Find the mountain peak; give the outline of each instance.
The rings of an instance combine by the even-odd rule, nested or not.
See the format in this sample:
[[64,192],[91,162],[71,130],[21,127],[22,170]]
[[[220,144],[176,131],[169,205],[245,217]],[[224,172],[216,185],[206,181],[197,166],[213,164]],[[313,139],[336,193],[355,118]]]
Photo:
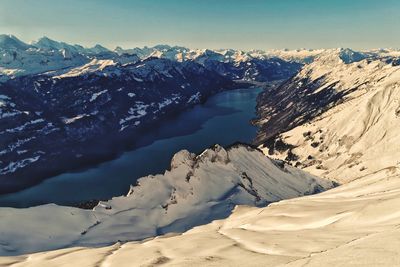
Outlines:
[[93,47],[89,49],[94,53],[98,54],[99,53],[110,52],[110,50],[99,44],[97,44]]
[[340,48],[339,51],[339,56],[342,61],[347,64],[360,61],[367,58],[367,55],[364,54],[353,50],[349,48]]
[[159,44],[160,45],[156,45],[152,48],[159,50],[167,50],[171,49],[171,46],[167,45]]
[[35,46],[39,48],[48,48],[57,49],[57,50],[61,48],[60,46],[60,42],[56,41],[51,39],[46,36],[43,36],[36,41],[32,43]]
[[9,34],[1,34],[0,37],[0,49],[6,49],[25,50],[29,48],[30,46],[27,44],[23,42],[13,35]]
[[335,49],[329,49],[324,52],[326,53],[323,53],[316,57],[316,62],[322,63],[326,65],[327,64],[334,65],[342,63],[346,64],[350,64],[356,62],[358,62],[367,58],[371,57],[371,55],[367,53],[355,51],[349,48],[339,48]]
[[40,42],[41,41],[50,41],[55,42],[55,41],[46,36],[44,36],[40,38],[39,39],[38,41]]

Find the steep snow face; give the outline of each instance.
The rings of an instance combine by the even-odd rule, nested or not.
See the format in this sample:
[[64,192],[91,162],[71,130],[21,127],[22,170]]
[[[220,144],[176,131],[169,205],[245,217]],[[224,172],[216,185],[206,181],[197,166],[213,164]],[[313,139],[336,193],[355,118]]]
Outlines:
[[[288,82],[287,88],[291,88],[297,98],[286,98],[280,102],[286,106],[275,112],[281,116],[290,117],[288,131],[279,133],[266,142],[265,152],[277,157],[289,159],[295,164],[315,174],[345,182],[350,181],[369,174],[387,169],[394,173],[399,173],[400,144],[399,140],[400,124],[400,67],[389,62],[378,60],[364,60],[346,65],[340,58],[333,55],[325,55],[308,66],[304,67],[296,77]],[[269,110],[265,109],[264,117],[265,121],[263,131],[268,131],[269,127],[274,127],[273,118],[268,119]],[[324,105],[319,106],[318,101]]]
[[161,263],[165,266],[313,266],[398,266],[400,254],[399,230],[400,216],[398,208],[400,204],[400,176],[394,176],[387,170],[358,180],[320,194],[283,201],[261,208],[242,206],[237,207],[229,218],[213,222],[207,225],[197,227],[180,235],[160,237],[142,242],[117,243],[111,246],[98,248],[85,248],[79,247],[15,257],[0,257],[0,265],[15,264],[19,266],[60,266],[65,264],[76,266],[99,266],[99,262],[107,266],[153,266]]
[[[281,162],[270,160],[259,151],[243,145],[238,145],[226,150],[217,145],[196,156],[185,150],[176,154],[171,161],[171,169],[163,174],[141,178],[136,186],[132,186],[127,196],[118,197],[106,202],[101,202],[91,211],[53,205],[48,205],[25,209],[0,208],[0,251],[1,255],[16,254],[74,246],[96,246],[114,243],[118,241],[139,240],[149,237],[171,232],[181,232],[200,224],[226,217],[230,214],[235,205],[242,204],[253,206],[263,206],[271,202],[319,192],[334,186],[332,182],[315,177]],[[45,220],[47,227],[41,225]]]

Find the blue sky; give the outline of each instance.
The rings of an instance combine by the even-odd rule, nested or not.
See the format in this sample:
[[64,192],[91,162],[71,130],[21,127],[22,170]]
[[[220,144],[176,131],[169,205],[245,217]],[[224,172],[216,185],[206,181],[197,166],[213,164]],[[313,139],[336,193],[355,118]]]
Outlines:
[[45,35],[53,39],[90,46],[99,43],[111,48],[119,45],[125,48],[139,46],[161,44],[181,45],[196,48],[227,48],[250,49],[313,48],[350,47],[356,49],[363,49],[385,47],[400,47],[400,0],[394,0],[125,0],[0,0],[0,32],[13,34],[26,42]]

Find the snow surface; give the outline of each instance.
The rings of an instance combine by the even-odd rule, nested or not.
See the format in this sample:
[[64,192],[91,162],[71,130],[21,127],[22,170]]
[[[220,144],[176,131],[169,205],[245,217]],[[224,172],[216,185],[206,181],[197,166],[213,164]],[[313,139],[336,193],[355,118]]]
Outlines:
[[[330,86],[334,85],[334,90],[348,93],[343,101],[308,123],[302,125],[282,134],[282,139],[285,143],[297,146],[291,151],[297,155],[304,169],[314,174],[344,183],[357,179],[366,175],[386,169],[390,169],[397,173],[400,162],[400,66],[394,66],[380,60],[365,60],[348,64],[344,63],[336,52],[324,55],[300,71],[296,78],[300,79],[306,78],[310,84],[318,80],[319,88],[313,93],[324,90],[329,90]],[[274,157],[285,158],[286,154],[275,154]],[[311,160],[306,159],[311,156]]]
[[[142,59],[151,56],[170,58],[181,61],[206,55],[224,62],[244,62],[250,58],[278,56],[301,62],[311,62],[298,73],[297,78],[306,83],[316,83],[320,86],[314,93],[330,89],[348,93],[342,101],[311,121],[282,134],[283,141],[296,147],[291,151],[298,156],[299,165],[305,172],[265,157],[260,151],[241,146],[225,150],[217,146],[196,156],[187,151],[178,152],[171,161],[171,169],[160,175],[144,177],[126,195],[101,203],[92,211],[53,205],[48,205],[25,209],[0,208],[0,266],[59,266],[63,265],[82,266],[153,266],[157,265],[176,266],[362,266],[400,266],[400,214],[398,210],[400,202],[400,142],[399,138],[400,100],[399,93],[400,77],[399,66],[385,60],[399,55],[398,50],[380,50],[357,52],[346,49],[282,51],[266,52],[258,51],[244,52],[232,50],[190,50],[178,47],[158,46],[153,48],[133,49]],[[48,49],[38,54],[32,46],[20,43],[10,36],[1,36],[0,43],[3,47],[0,68],[2,74],[13,76],[38,71],[66,68],[60,75],[68,73],[89,73],[116,63],[95,61],[81,69],[93,60],[71,51]],[[318,192],[333,186],[327,179],[337,181],[344,185],[320,194],[296,198],[300,196]],[[128,117],[140,116],[146,109],[139,104],[128,111]],[[6,50],[10,48],[23,50],[21,60],[15,62],[13,54]],[[2,105],[10,105],[9,97],[0,97]],[[37,69],[38,58],[50,61]],[[146,72],[150,66],[137,65],[138,71]],[[286,158],[287,154],[275,152],[273,158]],[[11,170],[21,163],[11,163],[3,171]],[[17,149],[22,140],[17,140],[9,149]],[[92,52],[108,53],[99,46]],[[12,116],[14,111],[4,113],[0,112],[0,116]],[[26,158],[26,165],[40,158]],[[117,54],[132,52],[118,49]],[[164,66],[151,66],[163,70]],[[39,251],[46,251],[34,254],[25,254]]]
[[[0,258],[0,265],[33,266],[58,266],[62,265],[85,266],[338,266],[400,266],[400,206],[399,124],[400,107],[399,90],[400,75],[398,66],[379,60],[344,61],[341,55],[342,50],[335,50],[320,56],[297,75],[309,84],[319,80],[319,90],[326,90],[329,84],[334,84],[334,90],[350,92],[341,102],[311,121],[282,134],[284,142],[297,146],[292,150],[299,158],[300,166],[311,173],[342,182],[341,186],[319,194],[280,201],[261,208],[257,204],[257,195],[266,202],[301,194],[309,187],[310,177],[300,170],[287,166],[283,169],[276,162],[264,157],[258,152],[239,147],[225,151],[217,147],[195,156],[186,151],[179,152],[172,161],[170,170],[163,175],[151,176],[140,179],[138,187],[133,187],[128,197],[121,197],[102,203],[93,212],[51,205],[23,210],[0,209],[0,242],[3,256],[41,249],[72,246],[64,249],[33,254]],[[181,234],[165,230],[168,224],[183,230],[179,218],[190,218],[190,212],[199,215],[207,214],[228,199],[232,205],[239,204],[228,218],[194,228]],[[109,237],[119,233],[124,238],[132,234],[136,227],[143,228],[140,233],[168,234],[138,242],[118,242],[109,246],[97,247],[93,245],[104,243],[103,234]],[[43,220],[49,226],[45,235],[36,222]],[[83,224],[90,228],[83,238],[78,234]],[[274,157],[283,158],[287,155],[276,153]],[[310,163],[309,155],[319,164]],[[24,221],[32,222],[26,229]],[[317,141],[318,146],[310,146]],[[145,205],[145,210],[137,209]]]
[[136,186],[132,186],[127,196],[116,197],[109,201],[100,203],[94,210],[82,210],[76,208],[48,205],[24,209],[0,208],[0,255],[17,255],[30,252],[51,250],[66,247],[84,246],[93,247],[112,244],[118,241],[140,240],[166,233],[186,231],[194,226],[229,216],[235,205],[242,204],[254,206],[263,206],[271,202],[303,195],[333,187],[333,183],[318,178],[285,164],[273,161],[263,155],[260,151],[241,145],[226,150],[219,146],[208,149],[198,156],[184,150],[176,154],[171,161],[171,169],[162,174],[141,178]]
[[[209,224],[194,228],[182,234],[171,234],[139,242],[119,242],[113,245],[97,248],[81,246],[35,254],[0,258],[0,265],[15,264],[19,266],[155,266],[161,263],[166,266],[339,266],[400,266],[400,213],[398,209],[400,202],[400,176],[391,174],[390,170],[384,170],[320,194],[281,201],[262,208],[243,206],[236,207],[233,213],[228,219],[215,221]],[[66,222],[69,229],[73,223]],[[125,227],[123,220],[119,226]],[[60,214],[54,213],[52,218]]]

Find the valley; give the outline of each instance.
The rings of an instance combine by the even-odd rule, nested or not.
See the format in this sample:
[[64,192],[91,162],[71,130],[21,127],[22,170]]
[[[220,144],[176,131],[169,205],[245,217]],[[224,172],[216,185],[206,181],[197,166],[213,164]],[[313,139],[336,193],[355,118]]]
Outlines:
[[[0,207],[0,265],[33,266],[70,264],[92,266],[123,266],[136,265],[195,266],[213,265],[280,266],[358,266],[362,264],[392,266],[398,265],[399,191],[399,101],[400,70],[397,50],[354,51],[350,49],[330,49],[271,53],[231,51],[191,50],[180,47],[158,46],[152,48],[134,49],[139,61],[128,65],[115,63],[123,50],[109,51],[104,56],[114,59],[92,59],[83,65],[50,73],[24,75],[17,72],[2,82],[2,119],[7,126],[1,134],[3,142],[10,142],[2,156],[2,165],[10,157],[18,158],[26,153],[35,153],[11,166],[20,169],[34,165],[38,156],[47,164],[46,154],[29,151],[17,153],[27,144],[34,147],[45,143],[21,139],[34,133],[37,140],[53,131],[46,132],[41,123],[51,119],[62,120],[64,133],[53,140],[66,140],[66,150],[79,146],[84,151],[93,139],[106,144],[108,140],[118,140],[124,133],[137,142],[138,147],[106,162],[53,177],[33,187],[0,197],[2,205],[26,208]],[[138,93],[132,91],[139,81],[125,77],[136,77],[150,66],[150,71],[139,79],[148,78],[148,83],[140,89],[150,93],[151,99],[142,99]],[[150,121],[160,123],[152,134],[142,139],[135,137],[135,131]],[[28,102],[33,111],[50,104],[54,109],[36,113],[24,111]],[[66,206],[95,198],[85,209]],[[158,115],[165,106],[170,106],[172,117]],[[57,152],[64,156],[64,149],[51,147]],[[203,100],[196,97],[200,87]],[[42,228],[43,220],[51,227]],[[118,91],[120,81],[125,89]],[[77,83],[85,89],[74,89]],[[24,94],[12,95],[20,89]],[[250,86],[262,83],[264,87]],[[77,158],[84,159],[85,153]],[[3,173],[11,168],[6,166]]]
[[[76,205],[89,200],[105,200],[120,195],[125,195],[128,191],[131,184],[135,184],[138,178],[151,174],[158,174],[169,168],[171,158],[178,151],[185,149],[198,153],[215,144],[227,146],[236,142],[251,143],[256,135],[257,128],[249,123],[255,116],[256,99],[262,88],[248,88],[231,90],[217,94],[209,98],[204,104],[198,105],[176,117],[165,120],[151,131],[146,132],[143,136],[135,138],[136,148],[123,154],[115,159],[85,169],[59,175],[30,188],[18,192],[0,196],[0,206],[19,207],[27,207],[50,203],[54,203],[62,205]],[[88,190],[79,190],[84,187]]]
[[240,51],[230,50],[222,51],[200,50],[193,51],[182,47],[158,46],[151,49],[135,50],[141,57],[119,49],[112,51],[98,45],[92,48],[86,48],[55,41],[45,37],[31,44],[24,43],[13,36],[1,35],[0,42],[0,50],[3,54],[0,63],[1,80],[0,87],[1,100],[0,121],[0,194],[15,192],[35,185],[46,179],[66,172],[77,171],[120,156],[124,151],[131,150],[153,141],[146,137],[157,126],[199,104],[217,93],[234,89],[251,87],[254,82],[264,83],[284,79],[292,75],[301,67],[301,63],[281,59],[274,57],[251,57]]

